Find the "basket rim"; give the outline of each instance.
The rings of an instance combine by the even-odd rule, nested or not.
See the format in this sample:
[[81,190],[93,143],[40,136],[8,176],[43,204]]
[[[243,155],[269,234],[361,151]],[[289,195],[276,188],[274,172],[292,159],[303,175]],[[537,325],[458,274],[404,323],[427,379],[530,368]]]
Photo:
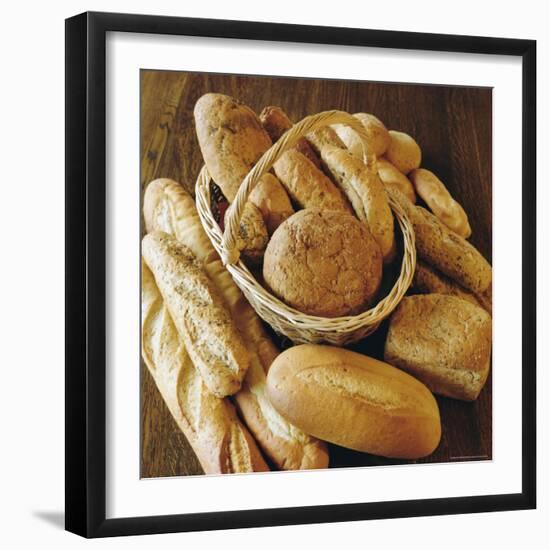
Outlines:
[[[251,294],[253,298],[289,324],[303,330],[314,330],[318,332],[346,334],[362,327],[379,323],[395,309],[411,284],[416,264],[416,251],[414,233],[410,220],[398,201],[392,195],[392,190],[386,190],[391,208],[403,236],[403,255],[400,272],[393,286],[383,298],[379,300],[375,306],[356,315],[333,317],[314,316],[302,312],[288,305],[272,293],[260,283],[240,258],[236,263],[229,263],[225,266],[243,292]],[[197,208],[202,224],[218,254],[223,255],[223,233],[213,215],[210,203],[212,178],[204,165],[196,181],[196,194]]]

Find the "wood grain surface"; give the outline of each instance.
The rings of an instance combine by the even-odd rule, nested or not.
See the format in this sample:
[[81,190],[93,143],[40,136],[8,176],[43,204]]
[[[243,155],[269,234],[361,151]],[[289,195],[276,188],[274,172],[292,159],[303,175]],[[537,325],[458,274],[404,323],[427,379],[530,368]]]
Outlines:
[[[143,70],[141,76],[141,189],[154,178],[165,177],[178,181],[193,194],[196,177],[203,163],[194,129],[193,108],[197,99],[206,92],[218,92],[234,96],[258,112],[266,105],[280,105],[295,122],[307,115],[330,109],[376,114],[390,129],[403,131],[413,136],[421,146],[423,154],[422,166],[433,171],[444,181],[451,193],[463,206],[469,217],[473,232],[470,240],[488,260],[492,260],[492,91],[488,88],[457,87],[271,77],[240,76]],[[172,419],[143,362],[141,368],[141,477],[151,477],[201,474],[202,470],[192,450]],[[432,455],[416,462],[440,462],[490,459],[492,455],[492,374],[477,401],[468,403],[438,397],[443,429],[441,443]],[[331,467],[382,465],[412,462],[386,459],[352,451],[330,445]],[[385,324],[374,334],[352,348],[381,359],[386,328]],[[278,340],[282,348],[289,343]]]

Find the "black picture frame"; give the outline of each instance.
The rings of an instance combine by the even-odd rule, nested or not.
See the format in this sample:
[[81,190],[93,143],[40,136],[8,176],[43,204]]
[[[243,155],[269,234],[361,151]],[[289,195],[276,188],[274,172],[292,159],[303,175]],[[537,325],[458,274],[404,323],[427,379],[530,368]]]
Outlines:
[[[98,537],[361,520],[528,509],[536,508],[536,41],[526,40],[264,23],[107,13],[84,13],[66,20],[66,508],[66,530],[87,537]],[[105,509],[106,405],[105,353],[106,349],[105,297],[106,287],[105,91],[106,87],[105,44],[107,31],[276,41],[502,55],[521,57],[523,70],[522,129],[522,281],[522,489],[521,493],[385,502],[301,507],[106,519]]]

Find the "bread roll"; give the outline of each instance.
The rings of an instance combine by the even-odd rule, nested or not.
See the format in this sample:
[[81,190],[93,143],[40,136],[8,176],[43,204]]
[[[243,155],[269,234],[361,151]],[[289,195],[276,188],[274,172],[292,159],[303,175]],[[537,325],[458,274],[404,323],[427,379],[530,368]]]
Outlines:
[[388,161],[383,158],[378,158],[376,164],[377,173],[380,179],[386,188],[391,188],[396,189],[402,193],[414,204],[416,201],[416,196],[414,188],[411,182],[407,177]]
[[267,173],[260,180],[249,195],[249,201],[257,207],[261,213],[269,235],[273,233],[279,225],[294,213],[294,209],[284,188],[274,175]]
[[183,432],[193,449],[203,469],[206,474],[240,473],[269,470],[255,442],[248,431],[238,418],[233,405],[226,399],[217,398],[209,391],[186,351],[151,273],[142,261],[142,279],[141,296],[142,319],[141,339],[143,359],[177,425]]
[[218,397],[222,397],[233,394],[238,391],[248,368],[250,359],[246,345],[233,322],[222,298],[190,250],[167,233],[154,232],[145,236],[142,242],[143,257],[154,277],[179,334],[193,362],[201,374],[209,390]]
[[350,201],[358,218],[367,224],[372,235],[380,247],[385,263],[391,261],[395,255],[394,226],[393,216],[384,187],[374,169],[366,165],[361,161],[351,155],[348,151],[333,146],[325,146],[322,151],[322,158],[334,179],[340,186],[344,193]]
[[250,357],[250,365],[241,389],[235,396],[235,400],[245,422],[263,451],[278,468],[291,470],[300,469],[327,468],[328,464],[328,452],[325,444],[307,435],[284,419],[272,406],[266,395],[266,374],[271,364],[279,352],[265,331],[261,321],[224,267],[202,226],[192,197],[176,182],[166,179],[159,179],[150,183],[145,192],[143,207],[145,221],[148,232],[159,228],[172,234],[192,251],[201,262],[206,272],[221,294],[247,346]]
[[346,146],[335,131],[334,129],[329,126],[325,126],[307,134],[306,138],[317,155],[322,159],[322,151],[324,147],[329,146],[336,147],[343,150],[347,150]]
[[[262,125],[267,132],[274,143],[279,140],[281,136],[293,126],[293,123],[281,108],[273,106],[269,106],[264,108],[260,114],[260,118]],[[300,138],[294,147],[294,149],[306,156],[317,168],[321,168],[321,164],[319,158],[305,138]]]
[[380,249],[366,226],[347,213],[314,209],[306,209],[298,212],[281,225],[273,235],[267,247],[264,259],[263,274],[265,282],[277,296],[290,306],[306,314],[324,317],[336,317],[356,314],[366,309],[378,291],[382,276],[382,261]]
[[435,393],[462,400],[476,400],[486,381],[490,366],[492,330],[490,316],[482,308],[455,296],[436,294],[405,297],[391,317],[385,346],[384,357],[386,361],[410,373],[423,382]]
[[280,413],[308,433],[341,446],[368,453],[394,458],[416,459],[431,454],[438,445],[441,434],[439,410],[434,397],[424,385],[409,375],[382,362],[360,354],[339,348],[309,344],[292,347],[284,352],[274,361],[268,376],[268,390],[269,398]]
[[194,112],[196,131],[200,147],[207,169],[214,180],[218,185],[229,202],[233,201],[243,180],[260,158],[272,145],[271,139],[262,127],[259,118],[250,108],[233,98],[222,94],[209,93],[202,96],[195,105]]
[[[251,202],[246,202],[239,222],[239,229],[236,240],[236,247],[242,255],[253,263],[257,264],[261,263],[269,238],[268,232],[261,211]],[[229,211],[227,209],[226,216]]]
[[425,262],[417,260],[415,272],[412,285],[414,289],[423,294],[442,294],[455,296],[463,299],[475,305],[481,306],[490,313],[490,310],[477,299],[476,295],[462,287],[457,283],[442,274]]
[[462,207],[451,195],[441,180],[432,172],[423,168],[419,168],[412,171],[409,176],[418,194],[424,201],[435,215],[448,227],[464,238],[470,237],[472,232],[466,213]]
[[326,175],[297,150],[288,150],[274,164],[275,173],[296,205],[302,208],[318,208],[324,210],[342,211],[351,213],[351,208],[340,191]]
[[474,246],[448,228],[435,216],[422,207],[412,205],[401,193],[393,194],[406,212],[414,228],[417,253],[420,258],[477,295],[483,293],[490,285],[492,278],[492,270],[490,265]]
[[[388,131],[384,124],[374,115],[365,113],[357,113],[352,115],[361,121],[366,131],[368,148],[367,153],[379,157],[384,154],[387,149],[391,139]],[[353,155],[360,160],[363,160],[363,150],[362,141],[352,128],[344,124],[332,125],[339,137]]]
[[391,130],[389,132],[391,139],[388,147],[385,153],[385,157],[399,170],[405,175],[420,166],[422,156],[420,147],[412,137],[405,133]]

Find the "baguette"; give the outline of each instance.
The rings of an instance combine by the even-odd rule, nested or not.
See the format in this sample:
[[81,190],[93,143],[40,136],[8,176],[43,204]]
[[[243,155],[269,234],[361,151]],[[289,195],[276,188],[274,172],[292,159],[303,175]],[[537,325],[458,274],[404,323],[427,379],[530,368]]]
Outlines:
[[367,224],[374,238],[380,247],[385,262],[387,263],[392,260],[395,254],[394,224],[393,215],[390,208],[387,195],[382,183],[373,168],[366,165],[360,160],[352,156],[348,151],[332,146],[325,146],[322,151],[322,159],[336,181],[349,199],[358,218]]
[[458,399],[471,401],[477,398],[487,379],[490,367],[491,345],[491,316],[480,307],[455,296],[436,294],[406,296],[400,303],[391,318],[384,351],[384,360],[408,372],[423,382],[435,393]]
[[250,108],[233,98],[222,94],[208,93],[199,98],[195,105],[194,112],[196,131],[200,147],[207,169],[229,202],[233,201],[240,187],[241,183],[259,159],[272,145],[271,139],[262,127],[259,118]]
[[293,201],[301,208],[318,208],[322,210],[332,210],[352,213],[350,206],[340,191],[324,173],[320,170],[306,157],[296,150],[291,149],[284,153],[274,164],[274,171]]
[[202,226],[192,197],[177,183],[168,179],[159,179],[150,183],[145,191],[143,207],[147,231],[162,230],[172,234],[190,249],[201,262],[208,275],[222,295],[240,332],[246,343],[250,356],[250,365],[241,389],[235,396],[235,400],[245,422],[266,455],[281,470],[324,468],[328,467],[328,451],[324,443],[306,435],[279,415],[267,398],[265,384],[267,371],[279,352],[265,331],[261,321],[224,267]]
[[[264,108],[260,114],[260,118],[262,125],[269,135],[274,144],[281,136],[293,126],[293,123],[281,108],[273,106],[269,106]],[[295,150],[301,153],[309,159],[317,168],[321,168],[321,164],[319,158],[305,138],[300,138],[294,147]]]
[[238,418],[233,405],[226,399],[220,399],[211,394],[187,353],[164,303],[153,276],[143,261],[142,263],[142,321],[141,338],[143,359],[176,423],[191,445],[205,473],[210,474],[239,473],[269,470],[253,438]]
[[491,266],[475,247],[446,226],[435,216],[422,207],[413,205],[400,192],[395,192],[394,196],[399,202],[407,214],[414,228],[417,253],[420,258],[467,289],[476,294],[481,294],[491,285],[492,275]]
[[145,236],[142,242],[142,251],[145,262],[152,272],[179,334],[193,362],[201,374],[209,390],[218,397],[224,397],[238,391],[248,368],[250,359],[245,344],[233,322],[222,298],[190,250],[167,233],[153,232]]
[[279,412],[306,432],[341,446],[386,457],[415,459],[431,454],[438,445],[441,434],[440,416],[437,404],[432,394],[421,382],[403,372],[384,363],[357,353],[335,347],[307,344],[293,347],[282,353],[274,362],[268,375],[268,391],[270,399]]

